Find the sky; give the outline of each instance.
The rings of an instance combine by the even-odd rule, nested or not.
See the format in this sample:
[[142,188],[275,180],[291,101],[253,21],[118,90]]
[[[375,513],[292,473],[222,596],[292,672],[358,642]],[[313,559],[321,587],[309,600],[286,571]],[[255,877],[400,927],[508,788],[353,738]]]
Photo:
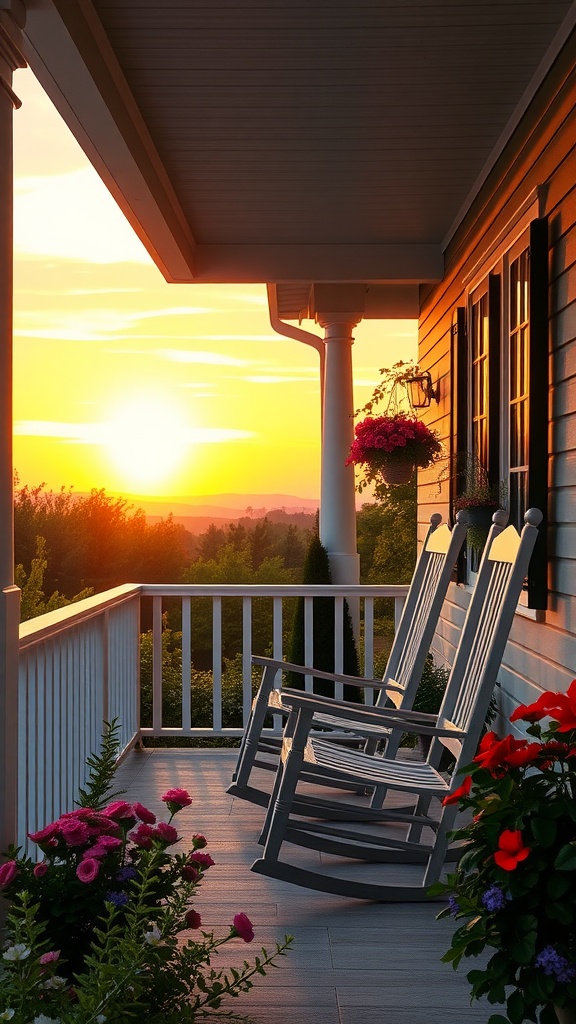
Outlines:
[[[101,487],[111,494],[185,497],[223,493],[254,494],[282,493],[317,499],[320,488],[320,404],[318,356],[311,348],[276,334],[269,324],[265,285],[174,285],[165,281],[30,70],[16,71],[13,86],[23,105],[14,114],[15,195],[14,199],[15,283],[14,334],[14,461],[20,484],[87,491]],[[356,328],[353,351],[355,407],[365,404],[379,379],[378,368],[416,357],[416,321],[364,321]],[[306,321],[302,326],[321,334],[321,329]]]

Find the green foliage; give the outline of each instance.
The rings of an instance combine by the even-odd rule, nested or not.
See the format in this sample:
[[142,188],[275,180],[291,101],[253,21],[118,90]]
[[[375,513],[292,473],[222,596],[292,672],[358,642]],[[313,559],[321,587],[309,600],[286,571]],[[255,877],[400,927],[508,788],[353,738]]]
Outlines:
[[[44,585],[48,594],[57,591],[69,601],[79,591],[89,587],[98,592],[131,581],[160,582],[175,582],[189,557],[191,536],[183,527],[175,524],[171,515],[158,524],[148,525],[143,509],[135,509],[122,498],[109,497],[104,490],[92,490],[89,495],[77,495],[65,488],[58,492],[46,491],[42,485],[34,488],[25,486],[15,489],[15,530],[16,562],[24,567],[31,566],[34,559],[40,556],[44,561]],[[37,537],[44,539],[41,557],[37,552]]]
[[181,839],[171,820],[193,801],[185,790],[171,788],[162,798],[171,817],[162,823],[143,804],[115,801],[97,809],[112,786],[111,764],[118,727],[114,722],[105,730],[101,752],[89,758],[89,784],[80,798],[85,806],[62,817],[32,836],[44,855],[37,863],[12,848],[0,870],[0,886],[10,902],[0,969],[0,1019],[27,1024],[103,1024],[107,1021],[124,1024],[143,1019],[159,1024],[180,1021],[193,1022],[211,1016],[245,1020],[222,1005],[226,999],[240,996],[284,954],[292,940],[289,935],[270,953],[265,950],[238,968],[215,969],[211,962],[221,946],[239,938],[249,943],[255,937],[252,925],[245,913],[236,914],[224,935],[218,938],[212,932],[200,931],[202,920],[193,907],[194,896],[213,860],[205,851],[206,837],[194,833],[188,852],[172,852]]
[[[313,649],[312,666],[323,671],[334,672],[335,609],[333,597],[313,597]],[[332,584],[328,554],[316,534],[310,542],[303,572],[303,584]],[[344,601],[342,626],[343,632],[343,674],[359,676],[359,663],[348,606]],[[306,665],[304,634],[305,598],[298,598],[288,658],[293,664]],[[325,696],[334,697],[334,687],[332,683],[315,677],[313,685],[316,693]],[[357,687],[345,686],[343,699],[357,701],[363,700],[363,692]],[[286,678],[287,685],[302,689],[304,685],[304,676],[290,672]]]
[[[486,996],[489,1002],[505,1004],[505,1014],[492,1015],[493,1024],[520,1024],[527,1020],[548,1024],[556,1021],[552,1006],[573,1006],[576,999],[576,819],[574,810],[576,719],[576,682],[566,694],[543,693],[536,704],[519,708],[512,718],[528,722],[531,739],[519,740],[510,735],[501,740],[491,732],[484,736],[473,764],[466,768],[467,778],[451,798],[472,819],[452,834],[466,848],[456,871],[432,887],[429,894],[449,896],[449,906],[438,916],[454,915],[457,923],[450,948],[442,959],[456,968],[464,958],[476,957],[487,948],[494,951],[483,969],[472,970],[467,975],[473,999]],[[550,717],[545,727],[540,721]]]
[[114,796],[118,796],[122,791],[112,792],[120,746],[120,724],[116,718],[109,723],[104,722],[104,730],[102,734],[100,752],[91,754],[87,759],[86,764],[88,770],[86,788],[80,788],[77,803],[79,807],[90,808],[101,810]]
[[45,599],[44,586],[44,577],[48,567],[48,563],[46,555],[46,540],[39,535],[36,539],[36,548],[35,555],[32,559],[29,573],[26,572],[22,563],[17,564],[15,568],[15,582],[21,591],[21,621],[25,621],[38,616],[84,599],[92,595],[94,588],[86,588],[69,599],[55,590],[49,599]]

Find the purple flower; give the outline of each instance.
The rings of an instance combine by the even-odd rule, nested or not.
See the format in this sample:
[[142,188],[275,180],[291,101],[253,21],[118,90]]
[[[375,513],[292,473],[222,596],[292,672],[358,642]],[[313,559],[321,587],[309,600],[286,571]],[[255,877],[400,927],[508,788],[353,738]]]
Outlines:
[[448,902],[449,911],[452,916],[456,916],[460,908],[458,902],[454,896],[450,896]]
[[489,912],[494,912],[503,909],[506,903],[506,896],[501,888],[496,885],[492,885],[486,890],[481,899],[482,903]]
[[117,906],[123,906],[127,904],[129,898],[127,894],[123,892],[110,892],[106,894],[105,900]]
[[131,866],[123,866],[118,872],[116,876],[117,881],[125,881],[129,880],[133,878],[138,874],[135,868]]
[[554,977],[557,982],[563,983],[567,983],[573,980],[576,975],[576,966],[571,965],[565,957],[557,952],[553,946],[549,945],[542,950],[535,959],[535,965],[543,970],[546,975]]

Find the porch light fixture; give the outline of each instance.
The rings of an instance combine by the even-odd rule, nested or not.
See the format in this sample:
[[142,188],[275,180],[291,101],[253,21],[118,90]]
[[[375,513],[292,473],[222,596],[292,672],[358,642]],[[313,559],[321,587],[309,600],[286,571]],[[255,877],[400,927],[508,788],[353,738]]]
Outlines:
[[405,378],[404,382],[407,388],[410,402],[413,408],[425,408],[430,406],[432,399],[439,400],[439,388],[433,386],[430,371],[423,371],[411,377]]

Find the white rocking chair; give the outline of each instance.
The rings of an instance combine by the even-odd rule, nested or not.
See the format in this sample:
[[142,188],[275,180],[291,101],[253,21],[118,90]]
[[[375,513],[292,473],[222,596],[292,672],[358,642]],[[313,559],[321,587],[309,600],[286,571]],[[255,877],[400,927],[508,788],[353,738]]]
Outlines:
[[[228,793],[262,806],[268,806],[269,793],[248,784],[254,767],[276,771],[280,749],[280,738],[262,736],[265,718],[271,713],[287,715],[288,709],[283,700],[284,690],[275,687],[277,682],[281,686],[281,671],[289,671],[364,688],[379,689],[376,706],[411,708],[416,694],[453,570],[466,536],[466,515],[460,512],[452,530],[441,524],[441,515],[436,513],[431,516],[429,530],[417,562],[384,674],[380,680],[353,677],[254,656],[252,662],[264,668],[262,679],[243,738],[236,767]],[[324,711],[315,717],[314,723],[325,729],[350,730],[349,723]],[[386,734],[379,728],[366,724],[361,732],[366,737],[373,735],[382,741]],[[260,752],[275,755],[272,760],[257,757]],[[368,750],[375,750],[375,741],[368,740]],[[396,750],[389,746],[389,756],[395,756]],[[398,732],[389,743],[401,739]]]
[[[439,813],[430,813],[431,801],[438,802],[460,783],[457,773],[475,754],[542,516],[537,509],[527,511],[521,537],[512,526],[502,531],[497,523],[505,513],[495,514],[440,711],[436,716],[402,710],[370,709],[294,691],[283,691],[284,704],[292,709],[287,725],[288,732],[261,840],[265,845],[264,854],[251,866],[254,871],[317,890],[369,900],[405,902],[427,899],[427,888],[439,878],[449,848],[448,832],[453,828],[457,807],[441,804]],[[429,754],[422,762],[375,756],[309,735],[316,716],[330,710],[348,721],[351,729],[371,724],[389,729],[416,732],[432,738]],[[304,813],[296,794],[298,784],[310,768],[322,774],[322,784],[339,790],[343,782],[371,790],[370,805],[360,809],[358,796],[353,803],[309,799],[304,820],[296,816]],[[321,871],[310,870],[278,859],[285,842],[345,858],[346,870],[333,875],[323,863]],[[348,869],[357,861],[420,866],[418,884],[386,882],[385,868],[377,869],[383,881],[358,881]],[[411,808],[381,806],[393,790],[412,797]],[[451,780],[439,771],[440,757],[445,748],[457,759]],[[334,808],[333,818],[357,823],[350,828],[322,820]],[[378,831],[362,832],[359,823],[376,823]],[[402,823],[402,838],[398,838],[398,823]],[[427,842],[422,841],[422,829],[427,830]]]

